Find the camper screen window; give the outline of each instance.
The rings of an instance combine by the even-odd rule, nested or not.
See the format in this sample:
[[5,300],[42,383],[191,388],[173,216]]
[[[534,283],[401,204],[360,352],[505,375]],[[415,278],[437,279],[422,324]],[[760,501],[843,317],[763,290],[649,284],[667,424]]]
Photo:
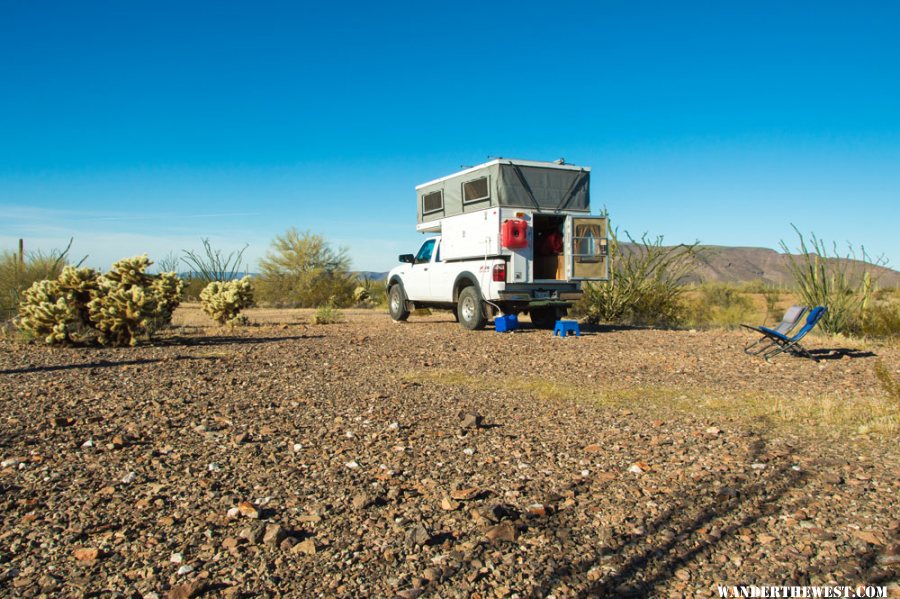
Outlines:
[[424,214],[440,211],[443,209],[443,202],[442,191],[435,191],[422,196],[422,210]]
[[489,199],[490,196],[489,191],[488,179],[486,176],[481,178],[466,182],[463,185],[463,194],[465,203],[475,202]]

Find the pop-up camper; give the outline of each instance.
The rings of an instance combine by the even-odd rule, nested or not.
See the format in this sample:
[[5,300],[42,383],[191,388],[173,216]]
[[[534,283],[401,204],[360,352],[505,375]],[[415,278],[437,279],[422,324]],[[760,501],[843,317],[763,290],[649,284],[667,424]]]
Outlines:
[[440,235],[426,240],[418,253],[400,256],[402,264],[387,275],[391,314],[395,320],[405,320],[413,307],[440,307],[453,309],[463,327],[474,329],[483,327],[490,313],[514,314],[528,311],[535,325],[549,328],[581,294],[581,282],[607,279],[607,222],[604,217],[590,216],[590,168],[572,165],[518,160],[498,159],[417,186],[418,231]]

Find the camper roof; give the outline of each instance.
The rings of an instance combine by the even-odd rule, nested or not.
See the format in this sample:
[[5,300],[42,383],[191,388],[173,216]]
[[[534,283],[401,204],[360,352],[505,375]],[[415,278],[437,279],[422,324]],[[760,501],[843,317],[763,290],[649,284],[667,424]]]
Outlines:
[[548,162],[524,160],[515,159],[497,158],[481,164],[459,171],[443,177],[426,182],[416,186],[416,190],[445,181],[452,178],[474,172],[487,167],[500,164],[504,164],[520,166],[539,167],[563,170],[569,170],[590,172],[590,167],[584,167],[568,164],[562,164],[555,162]]

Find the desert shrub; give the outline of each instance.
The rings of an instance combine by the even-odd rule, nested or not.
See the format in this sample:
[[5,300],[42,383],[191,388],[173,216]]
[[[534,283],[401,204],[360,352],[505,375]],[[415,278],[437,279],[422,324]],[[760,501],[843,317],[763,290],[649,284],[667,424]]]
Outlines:
[[171,321],[172,313],[180,302],[182,283],[173,272],[155,276],[145,274],[151,263],[146,255],[116,261],[108,273],[100,275],[94,269],[65,267],[57,278],[35,282],[23,295],[15,326],[28,337],[39,338],[49,344],[83,344],[95,342],[112,345],[135,345],[139,339],[148,338],[157,330]]
[[202,238],[203,252],[184,250],[182,260],[191,268],[190,278],[197,279],[207,283],[215,281],[224,282],[237,279],[242,270],[243,262],[243,254],[249,245],[245,245],[241,250],[226,254],[221,250],[213,248],[208,238]]
[[333,324],[338,323],[343,321],[343,314],[336,308],[333,300],[330,300],[323,305],[317,308],[317,309],[313,316],[313,323],[321,325]]
[[711,327],[733,328],[749,320],[753,313],[753,300],[736,285],[724,283],[705,283],[698,288],[696,296],[685,302],[685,323],[691,326],[700,328]]
[[799,239],[799,256],[792,255],[786,243],[782,241],[781,246],[788,258],[788,265],[801,298],[809,306],[826,306],[828,310],[823,318],[820,325],[825,332],[832,334],[840,333],[849,334],[862,332],[866,311],[877,282],[877,268],[887,263],[883,258],[871,259],[863,247],[858,254],[851,245],[846,254],[841,254],[834,243],[830,251],[824,241],[811,233],[807,241],[799,230],[794,227]]
[[862,320],[862,332],[867,336],[873,337],[890,338],[900,337],[900,293],[894,290],[879,290],[865,311]]
[[241,279],[224,282],[213,281],[208,284],[200,294],[202,309],[216,321],[220,324],[236,325],[245,322],[240,314],[241,310],[254,306],[253,289],[249,275]]
[[885,392],[891,400],[900,405],[900,379],[896,378],[880,359],[874,366],[875,375]]
[[334,250],[322,236],[290,228],[285,234],[278,236],[272,241],[271,248],[260,262],[259,295],[261,301],[276,306],[307,307],[321,306],[329,302],[336,306],[348,306],[354,303],[354,291],[358,285],[355,277],[350,272],[350,259],[345,248]]
[[374,280],[367,275],[363,275],[360,279],[353,295],[354,299],[354,305],[359,308],[370,308],[385,305],[387,300],[386,293],[386,282],[383,280]]
[[182,260],[175,251],[171,251],[156,261],[157,272],[161,273],[166,272],[173,272],[177,274],[181,268]]
[[585,284],[584,295],[577,309],[586,316],[588,322],[609,322],[673,326],[682,321],[684,316],[681,296],[684,291],[681,281],[696,269],[696,258],[700,253],[699,242],[689,245],[663,246],[663,237],[650,238],[645,234],[637,242],[626,231],[625,235],[630,243],[626,246],[620,240],[616,231],[611,230],[608,247],[610,264],[610,279],[605,282]]

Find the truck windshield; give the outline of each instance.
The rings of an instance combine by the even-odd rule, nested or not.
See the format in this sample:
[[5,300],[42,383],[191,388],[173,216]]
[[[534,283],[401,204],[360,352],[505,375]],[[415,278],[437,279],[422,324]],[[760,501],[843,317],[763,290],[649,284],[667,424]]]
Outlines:
[[434,239],[430,239],[425,241],[417,254],[415,259],[415,263],[425,263],[430,262],[434,248],[436,240]]

